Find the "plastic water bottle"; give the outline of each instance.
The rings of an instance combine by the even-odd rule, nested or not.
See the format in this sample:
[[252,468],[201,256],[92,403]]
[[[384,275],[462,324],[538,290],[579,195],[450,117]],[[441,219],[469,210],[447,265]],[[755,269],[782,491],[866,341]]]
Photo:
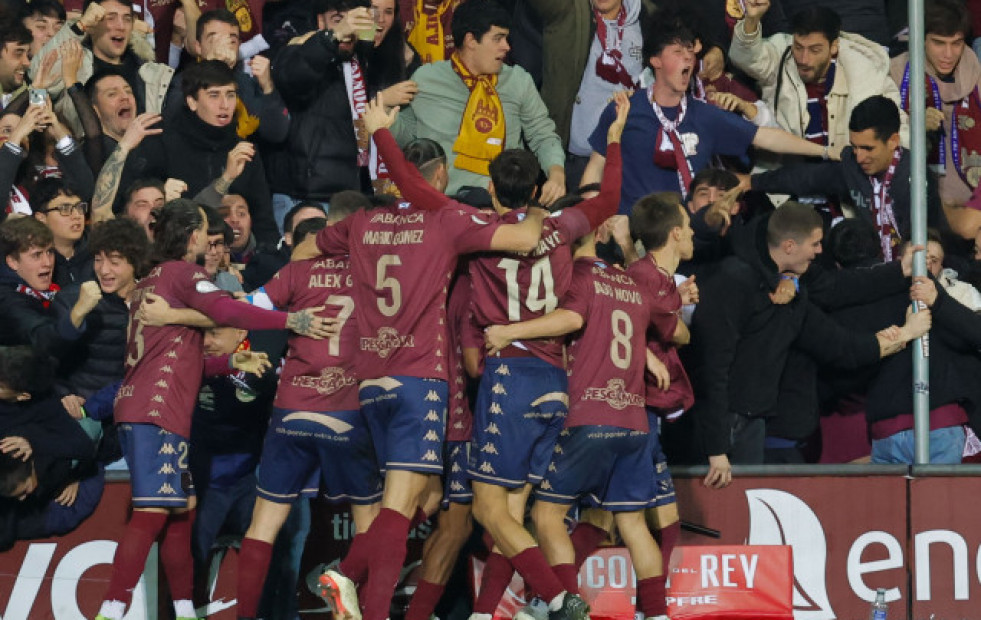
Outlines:
[[888,605],[885,600],[885,589],[880,587],[877,591],[875,600],[872,605],[869,620],[887,620]]

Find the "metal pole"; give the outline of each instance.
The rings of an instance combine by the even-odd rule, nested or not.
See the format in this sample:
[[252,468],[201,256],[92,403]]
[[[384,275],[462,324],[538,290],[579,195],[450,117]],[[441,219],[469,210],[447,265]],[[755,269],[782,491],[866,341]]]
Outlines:
[[[924,0],[909,0],[908,9],[909,35],[910,92],[909,96],[910,116],[911,184],[912,240],[915,245],[926,246],[926,161],[927,157],[925,119],[925,70],[924,21],[923,12]],[[913,391],[915,454],[915,464],[929,464],[929,341],[927,336],[915,341],[913,355]],[[914,254],[913,275],[926,276],[925,251]]]

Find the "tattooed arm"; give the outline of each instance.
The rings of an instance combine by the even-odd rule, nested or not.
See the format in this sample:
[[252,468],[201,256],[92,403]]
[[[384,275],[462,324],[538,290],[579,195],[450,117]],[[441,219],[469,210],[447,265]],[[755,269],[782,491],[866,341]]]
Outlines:
[[128,156],[143,140],[147,136],[161,133],[163,129],[150,127],[161,120],[160,115],[152,114],[142,114],[134,119],[117,146],[107,159],[96,180],[95,191],[92,200],[92,222],[96,223],[114,218],[112,209],[119,187],[125,163]]

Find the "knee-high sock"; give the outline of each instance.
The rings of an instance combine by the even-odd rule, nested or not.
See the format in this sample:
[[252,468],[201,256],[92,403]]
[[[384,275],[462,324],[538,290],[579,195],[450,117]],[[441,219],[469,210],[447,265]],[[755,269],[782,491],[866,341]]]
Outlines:
[[173,601],[188,600],[193,599],[193,574],[194,570],[191,549],[191,531],[196,511],[192,510],[187,512],[169,515],[160,548],[160,558],[164,568]]
[[366,533],[369,540],[377,551],[372,554],[372,561],[367,580],[362,588],[360,599],[364,607],[363,620],[385,620],[389,617],[391,600],[405,559],[410,520],[397,511],[383,508]]
[[404,620],[428,620],[433,613],[442,596],[445,589],[445,585],[436,584],[423,580],[419,580]]
[[252,538],[244,538],[240,549],[238,562],[237,597],[238,601],[237,616],[251,618],[257,617],[259,604],[271,559],[273,548],[272,544]]
[[581,522],[575,526],[570,536],[575,552],[575,564],[576,568],[580,568],[588,556],[607,538],[608,534],[604,529],[595,526],[589,523]]
[[514,569],[510,561],[503,555],[491,552],[485,565],[480,590],[473,609],[473,613],[493,614],[497,607],[513,577]]
[[559,564],[552,567],[555,574],[563,588],[567,592],[574,594],[578,594],[578,568],[572,564]]
[[352,540],[350,548],[339,566],[340,572],[345,576],[354,582],[359,585],[363,584],[367,577],[371,559],[370,554],[372,547],[367,537],[366,532],[362,533],[356,534]]
[[667,611],[667,606],[665,596],[665,588],[666,578],[663,574],[662,576],[637,580],[637,587],[638,607],[645,617],[651,617],[661,615],[665,615]]
[[526,549],[511,558],[511,562],[517,572],[521,575],[528,587],[532,589],[545,601],[552,601],[565,590],[547,561],[540,547],[534,546]]
[[656,532],[656,537],[662,556],[664,574],[668,574],[668,568],[672,552],[676,545],[680,537],[681,530],[680,521],[677,521]]
[[[132,592],[144,570],[147,556],[153,543],[165,525],[168,514],[136,510],[127,525],[120,543],[116,550],[113,562],[113,568],[109,587],[105,597],[105,601],[119,601],[128,604],[132,596]],[[191,554],[188,548],[187,555]]]

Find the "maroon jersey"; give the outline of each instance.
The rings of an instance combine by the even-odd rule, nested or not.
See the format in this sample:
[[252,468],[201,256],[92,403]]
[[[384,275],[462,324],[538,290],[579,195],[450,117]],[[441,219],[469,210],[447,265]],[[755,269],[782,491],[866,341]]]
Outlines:
[[[472,304],[475,324],[481,328],[524,321],[542,316],[557,308],[561,299],[569,288],[572,276],[571,243],[591,231],[587,216],[576,206],[554,214],[544,221],[539,246],[531,253],[526,255],[497,253],[478,256],[472,260],[470,270],[473,283]],[[559,367],[563,366],[562,339],[553,338],[524,341],[517,344],[527,349],[543,360]],[[503,215],[502,222],[513,223],[524,217],[526,209],[518,209]]]
[[191,417],[199,392],[204,365],[202,344],[203,336],[199,329],[176,325],[152,327],[136,321],[134,317],[143,298],[150,293],[161,296],[174,308],[192,308],[206,314],[220,324],[228,324],[243,328],[268,329],[281,329],[285,327],[286,314],[258,309],[237,301],[213,284],[204,269],[186,261],[169,261],[156,266],[137,286],[130,310],[125,377],[115,400],[114,415],[116,422],[153,424],[184,437],[190,436]]
[[649,428],[645,405],[646,332],[656,319],[658,309],[653,297],[627,273],[596,258],[585,258],[575,261],[572,285],[562,303],[562,308],[578,313],[584,320],[584,328],[576,333],[569,347],[569,386],[570,408],[565,427],[593,425],[605,425],[647,432]]
[[452,287],[447,305],[449,366],[448,371],[449,400],[446,436],[446,441],[467,441],[471,439],[473,422],[473,418],[467,395],[467,376],[463,361],[463,350],[466,332],[470,329],[471,319],[471,288],[469,274],[458,274]]
[[358,382],[353,366],[357,344],[357,331],[355,307],[351,291],[353,282],[347,257],[320,257],[287,264],[263,287],[275,307],[295,311],[307,308],[325,306],[325,310],[318,314],[340,319],[340,333],[330,339],[326,343],[295,334],[291,336],[274,403],[274,407],[318,412],[327,411],[350,411],[359,409]]
[[680,360],[677,349],[671,342],[681,313],[682,300],[676,286],[674,277],[659,268],[650,254],[628,266],[627,273],[632,277],[654,296],[654,302],[658,307],[653,330],[649,333],[648,347],[666,366],[670,375],[670,385],[668,390],[664,391],[657,387],[654,377],[650,373],[646,373],[647,385],[647,405],[663,413],[671,413],[690,408],[694,402],[693,390],[688,375]]
[[459,203],[452,202],[435,211],[422,210],[409,203],[401,203],[390,207],[358,212],[317,234],[317,247],[327,255],[350,255],[354,287],[354,298],[359,314],[358,374],[362,380],[397,375],[447,380],[448,357],[446,303],[449,285],[459,255],[488,250],[494,234],[500,224],[500,219]]

